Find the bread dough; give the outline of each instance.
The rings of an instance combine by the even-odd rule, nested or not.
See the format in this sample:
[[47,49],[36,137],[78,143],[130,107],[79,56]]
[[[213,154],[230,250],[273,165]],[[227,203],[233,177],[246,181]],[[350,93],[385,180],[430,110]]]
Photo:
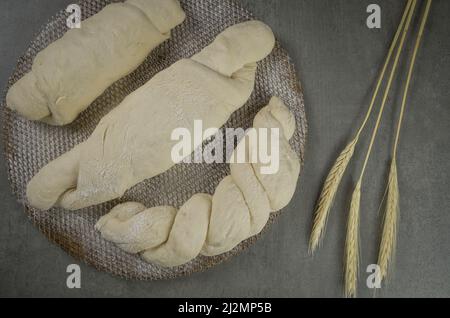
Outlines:
[[[280,156],[279,169],[276,174],[261,174],[261,168],[265,164],[258,163],[254,164],[254,170],[257,177],[268,196],[272,210],[279,210],[286,206],[290,201],[295,192],[298,177],[300,170],[300,164],[297,156],[290,146],[288,141],[293,135],[295,128],[295,120],[292,115],[282,103],[279,98],[273,97],[268,107],[261,110],[255,117],[253,125],[256,128],[266,127],[267,128],[280,128],[280,133],[284,133],[284,138],[279,138],[279,150]],[[269,144],[268,149],[271,149]]]
[[210,256],[218,255],[230,250],[240,242],[246,238],[250,230],[250,212],[246,203],[243,195],[231,176],[226,176],[219,184],[213,196],[211,218],[209,224],[208,234],[202,252],[203,255]]
[[252,164],[248,163],[240,163],[238,164],[230,164],[231,172],[231,176],[235,184],[241,191],[248,209],[250,220],[250,231],[247,236],[252,236],[260,232],[266,224],[272,211],[268,197],[262,185],[255,174]]
[[[193,132],[194,120],[203,119],[203,127],[221,127],[235,110],[241,107],[249,98],[253,90],[256,68],[256,62],[266,57],[271,51],[275,42],[273,34],[269,27],[258,21],[251,21],[232,26],[220,34],[212,44],[190,59],[183,59],[156,75],[143,86],[125,98],[123,102],[102,119],[89,139],[46,166],[29,182],[27,189],[27,197],[33,207],[45,210],[56,204],[66,209],[75,210],[117,198],[123,195],[125,191],[143,180],[157,175],[165,171],[175,164],[171,157],[171,150],[178,142],[170,139],[174,128],[184,127]],[[198,141],[192,149],[201,145]]]
[[197,256],[200,252],[203,246],[208,230],[212,200],[211,196],[207,194],[196,194],[182,206],[176,215],[174,222],[169,234],[166,242],[154,248],[146,249],[142,255],[145,260],[152,262],[152,261],[173,266],[184,264]]
[[31,71],[24,76],[9,89],[6,100],[8,107],[30,120],[38,120],[55,125],[63,125],[71,122],[113,83],[131,72],[138,67],[155,47],[170,37],[170,30],[185,20],[185,15],[177,0],[129,0],[124,3],[115,3],[108,5],[98,13],[83,21],[80,29],[71,29],[60,39],[52,43],[35,57]]
[[[278,98],[274,97],[269,104],[260,111],[255,118],[254,125],[260,128],[280,128],[280,161],[279,172],[271,175],[261,175],[258,171],[258,165],[253,163],[231,163],[231,175],[226,177],[221,181],[212,197],[204,194],[195,195],[181,207],[174,218],[173,226],[168,223],[164,229],[149,228],[145,231],[138,231],[132,240],[124,241],[123,231],[132,232],[132,229],[125,229],[127,221],[134,225],[141,221],[143,225],[152,223],[153,215],[145,213],[153,208],[136,213],[143,208],[137,203],[128,203],[123,206],[125,210],[130,209],[129,214],[120,207],[121,212],[119,216],[114,210],[98,221],[96,228],[101,232],[103,238],[113,242],[120,242],[123,249],[123,243],[128,243],[126,251],[142,252],[145,260],[167,267],[171,267],[181,265],[195,258],[199,253],[206,256],[212,256],[227,252],[232,249],[242,241],[260,232],[268,221],[271,212],[276,211],[276,208],[283,207],[290,201],[294,193],[300,170],[300,163],[287,140],[291,138],[295,128],[295,120],[284,104]],[[153,247],[143,248],[142,242],[149,242],[149,238],[155,237],[154,231],[161,233],[168,233],[164,242],[158,240]],[[245,147],[248,152],[253,147],[241,141],[237,147]],[[117,230],[117,222],[122,222],[123,228]],[[168,218],[173,218],[172,209]],[[129,217],[126,222],[121,219]]]
[[[129,202],[117,206],[108,214],[101,218],[96,225],[96,229],[102,229],[103,237],[108,240],[115,243],[124,250],[130,253],[137,253],[161,244],[165,242],[169,234],[177,212],[175,208],[168,206],[163,206],[146,209],[143,205],[133,202]],[[109,226],[103,227],[104,224]]]

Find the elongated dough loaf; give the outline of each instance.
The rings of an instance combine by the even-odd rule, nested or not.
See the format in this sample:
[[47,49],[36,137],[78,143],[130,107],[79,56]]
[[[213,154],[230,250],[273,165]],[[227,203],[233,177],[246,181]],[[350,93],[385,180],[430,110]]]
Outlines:
[[[219,184],[213,196],[205,194],[196,194],[177,211],[172,207],[166,206],[147,209],[139,203],[130,202],[119,205],[97,222],[96,229],[100,231],[103,238],[113,242],[126,251],[132,253],[141,253],[145,260],[169,267],[181,265],[193,259],[198,255],[214,256],[229,251],[242,241],[260,232],[266,224],[271,212],[279,210],[288,204],[294,194],[300,170],[300,162],[287,141],[292,137],[295,127],[295,122],[292,115],[280,99],[274,97],[269,104],[258,113],[254,120],[254,128],[277,128],[283,133],[279,134],[279,151],[280,163],[278,173],[263,175],[258,172],[260,165],[256,163],[231,163],[231,175],[224,178]],[[251,142],[237,144],[250,154],[253,148]]]
[[83,21],[81,29],[71,29],[60,39],[51,44],[37,55],[33,63],[32,70],[11,87],[6,98],[8,107],[30,120],[37,120],[56,125],[63,125],[71,122],[113,83],[138,67],[155,47],[170,37],[170,30],[185,20],[185,15],[177,0],[129,0],[124,3],[116,3],[108,5],[98,13]]
[[[29,183],[27,189],[27,197],[32,206],[45,210],[56,204],[64,208],[73,210],[104,202],[122,196],[126,190],[145,179],[155,176],[165,171],[175,164],[172,159],[171,150],[178,142],[170,139],[175,128],[186,128],[193,132],[194,120],[203,120],[203,127],[220,127],[227,121],[231,114],[245,103],[253,91],[256,68],[256,62],[266,57],[271,51],[275,42],[273,34],[269,27],[258,21],[251,21],[232,26],[220,34],[211,45],[190,59],[183,59],[156,75],[146,84],[125,98],[123,102],[102,119],[89,139],[41,169]],[[192,149],[200,145],[200,141],[195,141]]]

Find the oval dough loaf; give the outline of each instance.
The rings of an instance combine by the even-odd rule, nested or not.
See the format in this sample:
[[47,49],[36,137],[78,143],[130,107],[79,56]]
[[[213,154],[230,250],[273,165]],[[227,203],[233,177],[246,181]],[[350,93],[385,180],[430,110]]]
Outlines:
[[24,76],[9,89],[6,100],[8,107],[30,120],[37,120],[56,125],[62,125],[70,123],[113,83],[131,72],[138,67],[155,47],[170,37],[170,30],[179,24],[186,18],[177,0],[129,0],[124,3],[116,3],[108,5],[98,13],[83,21],[81,28],[69,30],[62,38],[52,43],[35,57],[31,71]]

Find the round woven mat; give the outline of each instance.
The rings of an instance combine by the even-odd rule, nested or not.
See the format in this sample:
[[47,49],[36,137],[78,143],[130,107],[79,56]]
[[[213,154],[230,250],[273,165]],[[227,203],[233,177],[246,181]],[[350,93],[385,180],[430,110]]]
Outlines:
[[[229,166],[225,164],[179,164],[163,174],[139,184],[131,189],[119,200],[73,212],[56,208],[48,211],[36,210],[28,205],[25,194],[26,184],[43,166],[89,137],[101,118],[121,102],[123,98],[138,88],[158,73],[179,59],[192,56],[208,44],[227,27],[253,18],[250,13],[231,0],[180,0],[187,15],[186,21],[174,30],[172,39],[159,46],[136,71],[114,84],[100,97],[72,124],[62,127],[53,127],[40,123],[27,121],[5,107],[5,95],[2,100],[3,134],[7,167],[12,190],[24,207],[29,217],[43,234],[73,256],[103,271],[129,279],[168,279],[204,270],[221,262],[249,247],[259,236],[248,239],[228,253],[214,257],[199,257],[185,265],[173,268],[164,268],[144,262],[139,256],[126,253],[113,244],[102,239],[94,229],[96,221],[118,203],[131,200],[144,203],[148,207],[163,205],[180,206],[196,192],[212,193],[222,178],[229,174]],[[307,127],[301,87],[287,53],[277,44],[271,55],[259,64],[255,89],[247,104],[234,114],[225,127],[250,127],[256,113],[275,95],[281,98],[295,115],[297,128],[291,143],[303,164],[304,147]],[[66,21],[68,14],[62,9],[37,35],[27,51],[19,60],[16,68],[9,81],[7,89],[28,71],[36,54],[67,31]],[[105,5],[118,1],[98,0],[86,0],[79,2],[84,19],[100,11]],[[271,214],[270,225],[280,212]]]

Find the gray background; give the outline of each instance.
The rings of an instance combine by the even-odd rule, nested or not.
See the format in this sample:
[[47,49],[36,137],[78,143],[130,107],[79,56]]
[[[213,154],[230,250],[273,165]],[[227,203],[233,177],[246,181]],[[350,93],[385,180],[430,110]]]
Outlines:
[[[66,288],[66,266],[78,262],[49,241],[27,220],[20,204],[16,202],[9,189],[5,168],[0,170],[0,296],[50,296],[85,297],[108,296],[178,297],[313,297],[342,297],[342,262],[346,217],[353,183],[358,174],[369,137],[365,134],[345,177],[330,217],[323,246],[313,258],[308,256],[307,245],[314,205],[324,178],[336,156],[355,131],[365,112],[376,78],[406,1],[354,0],[241,0],[242,4],[271,26],[278,38],[293,58],[303,85],[309,123],[309,136],[305,164],[296,195],[282,217],[252,248],[229,261],[206,272],[171,281],[141,282],[121,280],[82,264],[82,287],[79,291]],[[398,163],[401,198],[401,216],[395,270],[387,285],[375,296],[404,297],[450,297],[450,180],[448,172],[450,167],[449,127],[450,113],[450,40],[450,0],[435,0],[418,60],[402,134]],[[376,262],[380,230],[380,217],[378,210],[385,184],[393,131],[400,101],[401,85],[395,85],[363,184],[361,219],[361,268],[359,296],[372,297],[375,293],[366,287],[366,265]],[[74,0],[0,0],[0,87],[4,87],[18,59],[41,26],[55,13]],[[382,29],[370,30],[365,26],[366,6],[375,2],[382,7]],[[401,63],[398,81],[403,80],[407,64]]]

